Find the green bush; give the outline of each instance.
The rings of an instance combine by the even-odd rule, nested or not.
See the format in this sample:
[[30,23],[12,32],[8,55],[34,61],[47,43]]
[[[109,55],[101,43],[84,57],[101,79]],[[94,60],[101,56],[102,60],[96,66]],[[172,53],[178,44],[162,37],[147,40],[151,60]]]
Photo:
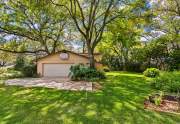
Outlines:
[[23,55],[19,55],[16,59],[15,66],[15,70],[22,70],[23,66],[24,68],[25,63],[25,59]]
[[154,77],[152,78],[159,76],[160,72],[159,69],[155,68],[149,68],[147,69],[143,72],[144,76],[149,77]]
[[172,50],[170,53],[169,58],[168,57],[167,63],[169,66],[169,70],[171,71],[176,70],[180,70],[180,49],[174,49],[176,50]]
[[94,81],[98,80],[106,78],[105,77],[105,76],[104,72],[99,71],[95,69],[92,69],[88,67],[81,65],[73,65],[75,66],[71,66],[70,70],[70,74],[69,75],[72,80],[81,80],[90,81]]
[[180,91],[180,72],[166,72],[162,73],[159,77],[157,77],[151,81],[153,87],[159,90],[165,91],[168,92],[176,92]]
[[32,64],[27,64],[29,65],[24,65],[23,69],[22,67],[22,71],[24,75],[24,76],[29,77],[36,77],[37,73],[36,75],[37,71],[37,69],[36,65]]

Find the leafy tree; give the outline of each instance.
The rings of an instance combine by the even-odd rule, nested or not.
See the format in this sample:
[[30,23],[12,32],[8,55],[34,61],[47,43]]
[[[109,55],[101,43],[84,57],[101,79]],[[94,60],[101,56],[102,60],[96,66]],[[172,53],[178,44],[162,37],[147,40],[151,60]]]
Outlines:
[[180,70],[180,49],[176,49],[172,50],[169,54],[169,57],[167,62],[169,66],[169,70]]
[[180,18],[179,20],[180,14],[180,1],[178,0],[160,0],[162,1],[158,1],[154,2],[153,7],[152,5],[152,10],[155,16],[153,20],[154,20],[151,26],[152,26],[153,31],[155,31],[161,34],[165,34],[166,36],[166,41],[174,47],[172,48],[179,48],[178,42],[180,41]]
[[[139,19],[137,15],[135,13],[134,17],[130,12],[129,14],[129,18],[127,15],[127,18],[123,19],[118,19],[111,24],[107,26],[108,32],[104,34],[103,41],[104,42],[100,43],[99,48],[102,53],[104,53],[104,56],[115,56],[117,56],[112,58],[118,58],[119,62],[120,65],[124,67],[124,70],[126,70],[128,65],[130,61],[129,60],[133,61],[132,60],[132,55],[135,55],[132,53],[132,49],[134,49],[134,47],[138,45],[138,46],[142,45],[140,43],[140,37],[144,32],[143,33],[143,28],[139,27],[139,23],[141,23],[142,27],[146,22],[146,16],[142,17],[140,22]],[[133,11],[135,9],[134,7]],[[105,57],[106,58],[108,57]]]
[[39,46],[35,49],[30,46],[27,50],[21,51],[15,49],[11,51],[11,49],[5,49],[2,47],[0,47],[0,50],[4,50],[4,51],[25,53],[27,52],[30,53],[45,52],[48,54],[54,53],[54,52],[58,51],[60,45],[63,45],[61,41],[64,41],[64,29],[66,25],[68,16],[66,15],[66,11],[63,11],[63,9],[58,8],[49,4],[43,0],[36,1],[22,0],[11,0],[5,1],[7,0],[2,0],[0,4],[0,14],[1,18],[0,25],[0,32],[9,36],[9,37],[12,36],[16,38],[16,40],[29,43],[31,42],[35,45],[33,46]]
[[123,11],[126,6],[127,8],[129,3],[129,6],[131,2],[130,1],[126,1],[126,2],[122,0],[119,1],[115,0],[93,0],[89,1],[83,0],[82,1],[78,0],[70,0],[65,4],[59,4],[52,1],[52,3],[60,7],[62,7],[66,8],[70,15],[77,29],[81,34],[84,37],[88,52],[90,61],[90,67],[92,68],[96,67],[94,65],[94,51],[97,45],[101,40],[104,32],[107,25],[117,18],[124,18],[125,16],[124,11]]

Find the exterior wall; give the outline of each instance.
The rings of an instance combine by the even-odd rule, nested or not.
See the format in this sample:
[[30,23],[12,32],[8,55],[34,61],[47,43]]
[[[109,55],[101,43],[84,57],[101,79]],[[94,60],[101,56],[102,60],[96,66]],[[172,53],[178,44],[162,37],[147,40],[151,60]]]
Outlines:
[[[66,60],[64,60],[60,59],[60,53],[59,53],[52,55],[46,57],[41,59],[37,62],[37,73],[41,76],[43,76],[43,65],[48,63],[53,64],[81,64],[79,63],[87,65],[89,64],[89,62],[88,58],[82,57],[84,56],[79,56],[75,54],[71,53],[68,52],[69,56],[70,57]],[[96,63],[97,68],[99,68],[101,65],[102,64]]]

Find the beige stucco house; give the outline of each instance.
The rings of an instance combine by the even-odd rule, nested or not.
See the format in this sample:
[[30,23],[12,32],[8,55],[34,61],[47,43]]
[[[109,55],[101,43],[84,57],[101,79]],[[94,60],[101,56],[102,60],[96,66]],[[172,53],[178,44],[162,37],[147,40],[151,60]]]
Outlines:
[[[78,64],[83,64],[88,66],[89,64],[89,59],[87,55],[88,54],[79,54],[71,51],[67,51],[63,50],[63,51],[58,52],[54,54],[43,57],[37,60],[37,72],[40,76],[45,77],[67,77],[70,71],[70,67],[73,65]],[[95,64],[97,68],[101,68],[102,66],[102,64],[98,62],[100,60],[101,56],[100,54],[95,54],[95,58],[96,62]]]

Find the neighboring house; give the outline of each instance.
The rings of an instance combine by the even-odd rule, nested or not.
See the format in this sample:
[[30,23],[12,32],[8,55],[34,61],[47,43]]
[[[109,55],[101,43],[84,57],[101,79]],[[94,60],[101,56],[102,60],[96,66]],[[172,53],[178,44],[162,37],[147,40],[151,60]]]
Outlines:
[[[80,54],[70,51],[62,50],[64,51],[61,51],[51,55],[48,55],[37,60],[37,72],[40,76],[45,77],[67,77],[70,71],[70,68],[72,65],[79,64],[89,65],[89,60],[88,56],[84,54]],[[102,64],[98,62],[100,59],[100,54],[95,54],[95,61],[96,59],[95,65],[97,68],[101,68],[102,66]]]

